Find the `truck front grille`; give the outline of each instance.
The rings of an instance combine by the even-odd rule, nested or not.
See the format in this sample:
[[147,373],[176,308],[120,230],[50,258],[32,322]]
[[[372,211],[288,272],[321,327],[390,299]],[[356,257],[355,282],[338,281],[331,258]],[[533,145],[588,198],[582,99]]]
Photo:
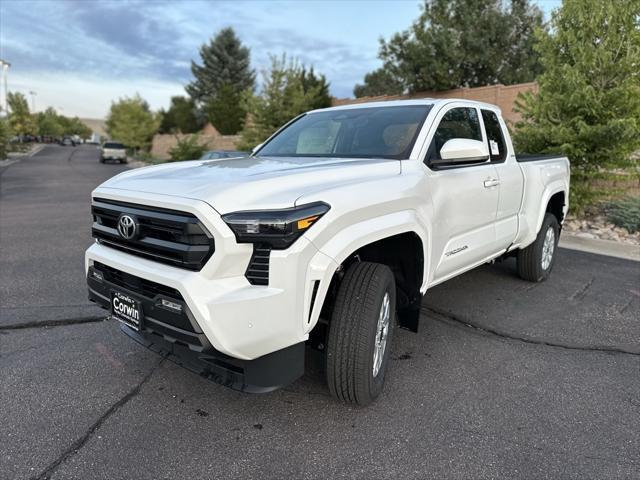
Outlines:
[[[177,342],[183,344],[196,351],[202,351],[208,343],[199,327],[194,321],[182,296],[178,290],[122,271],[96,261],[89,268],[88,282],[90,299],[96,302],[106,309],[111,309],[109,298],[113,289],[132,295],[141,302],[143,313],[143,328],[159,335],[172,342]],[[164,297],[182,306],[182,310],[178,312],[164,308],[160,302]],[[94,270],[102,274],[102,279],[98,280],[92,273]]]
[[[215,249],[213,237],[197,217],[190,213],[153,207],[143,206],[99,198],[94,198],[92,204],[92,213],[93,217],[92,234],[100,243],[125,252],[189,270],[199,271],[211,256]],[[124,238],[118,231],[118,223],[121,216],[126,214],[137,222],[137,234],[131,239]]]

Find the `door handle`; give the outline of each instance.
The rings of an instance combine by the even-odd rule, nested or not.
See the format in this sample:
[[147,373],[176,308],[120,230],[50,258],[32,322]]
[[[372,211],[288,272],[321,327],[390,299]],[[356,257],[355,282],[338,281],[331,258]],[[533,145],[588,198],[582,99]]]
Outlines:
[[496,186],[498,186],[500,183],[501,182],[497,179],[491,178],[484,181],[484,187],[486,188],[490,188]]

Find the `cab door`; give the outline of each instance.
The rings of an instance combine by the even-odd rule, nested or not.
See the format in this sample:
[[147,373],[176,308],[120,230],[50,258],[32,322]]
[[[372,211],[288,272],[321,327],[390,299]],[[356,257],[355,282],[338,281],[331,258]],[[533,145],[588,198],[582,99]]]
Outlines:
[[489,109],[480,109],[490,154],[491,163],[495,166],[500,184],[500,193],[496,217],[496,242],[502,248],[507,249],[516,238],[518,230],[518,217],[520,210],[524,188],[524,177],[522,171],[515,158],[512,146],[508,140],[509,139],[504,121],[500,117],[497,112]]
[[431,284],[445,280],[488,259],[497,251],[495,221],[499,198],[499,181],[495,166],[490,162],[488,151],[486,157],[463,163],[447,164],[442,162],[440,151],[447,141],[453,139],[469,139],[487,142],[481,125],[479,109],[469,106],[454,106],[446,106],[437,116],[435,122],[437,126],[430,141],[425,160],[426,178],[425,186],[429,191],[433,202],[432,244],[431,261],[435,268]]

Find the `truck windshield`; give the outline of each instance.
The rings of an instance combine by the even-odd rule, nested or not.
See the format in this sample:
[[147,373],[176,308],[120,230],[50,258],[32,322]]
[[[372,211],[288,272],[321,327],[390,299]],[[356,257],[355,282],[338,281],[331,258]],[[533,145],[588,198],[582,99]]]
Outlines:
[[281,131],[258,151],[257,156],[325,157],[352,158],[378,158],[399,159],[408,158],[421,127],[433,105],[407,105],[403,106],[387,106],[321,111],[303,115]]
[[113,149],[125,149],[124,145],[120,143],[110,142],[108,142],[104,144],[104,148]]

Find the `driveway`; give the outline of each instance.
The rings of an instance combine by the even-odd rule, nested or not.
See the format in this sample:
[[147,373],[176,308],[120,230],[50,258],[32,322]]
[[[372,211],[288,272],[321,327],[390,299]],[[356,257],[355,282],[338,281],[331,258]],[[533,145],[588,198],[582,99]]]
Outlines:
[[394,339],[388,383],[379,401],[367,408],[347,407],[332,399],[319,371],[313,370],[288,388],[265,395],[246,395],[220,387],[178,367],[139,346],[119,331],[119,326],[86,301],[82,254],[90,242],[89,194],[92,188],[124,167],[99,164],[96,149],[48,147],[37,155],[10,166],[1,176],[0,219],[0,479],[42,478],[62,479],[289,478],[639,478],[640,467],[640,263],[561,249],[551,279],[539,285],[518,280],[513,261],[485,266],[430,290],[424,300],[419,334],[399,330]]

